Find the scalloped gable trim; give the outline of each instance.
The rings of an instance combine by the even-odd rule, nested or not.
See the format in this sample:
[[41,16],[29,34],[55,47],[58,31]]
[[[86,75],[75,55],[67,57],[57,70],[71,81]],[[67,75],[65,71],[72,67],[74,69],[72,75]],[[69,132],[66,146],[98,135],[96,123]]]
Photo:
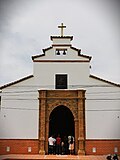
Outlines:
[[90,61],[92,57],[90,56],[86,56],[88,55],[81,54],[81,49],[77,49],[77,48],[71,46],[70,48],[76,51],[78,51],[78,56],[83,56],[81,57],[88,58]]
[[45,52],[48,50],[54,48],[50,46],[50,47],[43,49],[41,50],[43,50],[43,54],[39,54],[39,55],[32,56],[32,60],[35,60],[33,59],[45,56]]
[[32,60],[35,60],[33,59],[41,57],[45,56],[45,52],[44,54],[32,56]]
[[35,76],[32,75],[28,75],[30,76],[27,76],[18,80],[17,80],[13,82],[11,82],[0,87],[0,89],[3,89],[18,83],[26,80]]
[[[81,54],[81,49],[78,49],[74,47],[70,46],[70,48],[78,52],[78,56],[85,57],[83,58],[88,58],[90,61],[92,57],[90,56],[86,56],[88,55]],[[43,49],[43,54],[39,54],[39,55],[32,56],[32,60],[35,60],[33,59],[41,57],[45,56],[45,52],[48,50],[52,49],[53,47],[54,46],[50,46],[50,47]],[[65,45],[63,45],[63,46],[67,46]],[[59,45],[58,44],[58,46],[59,46]],[[62,46],[62,45],[61,45],[61,46]]]
[[120,87],[120,84],[117,84],[113,82],[106,80],[103,79],[95,76],[93,75],[91,75],[88,77],[99,80],[106,83],[119,87]]

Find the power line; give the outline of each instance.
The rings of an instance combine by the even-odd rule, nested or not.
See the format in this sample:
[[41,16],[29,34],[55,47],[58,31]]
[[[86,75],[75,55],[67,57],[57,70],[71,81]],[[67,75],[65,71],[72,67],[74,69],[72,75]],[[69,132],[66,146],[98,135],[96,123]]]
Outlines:
[[[16,95],[19,95],[19,93],[21,93],[20,95],[23,95],[22,93],[26,93],[26,95],[30,95],[30,94],[27,94],[27,93],[32,93],[35,92],[35,93],[39,94],[37,90],[33,90],[31,91],[31,90],[28,91],[28,90],[26,91],[25,89],[24,91],[10,91],[10,92],[3,92],[0,95],[2,96],[6,96],[7,95],[8,96],[9,94],[6,93],[10,93],[10,97],[13,94],[13,96],[15,95],[16,92]],[[86,95],[95,95],[95,94],[98,95],[98,94],[119,94],[120,93],[120,91],[104,91],[104,92],[103,91],[102,92],[99,92],[97,91],[97,92],[86,92]],[[35,95],[35,94],[31,94],[31,95]],[[18,93],[18,94],[17,93]]]
[[5,109],[18,110],[38,110],[40,109],[36,109],[26,108],[20,108],[8,107],[1,107],[1,109]]
[[4,98],[1,100],[38,100],[38,98],[30,99],[32,98],[26,99],[28,98],[18,98],[14,99],[16,98],[12,99],[14,98],[10,99],[8,98]]
[[[53,88],[56,86],[54,85],[22,85],[24,86],[21,85],[19,86],[12,86],[13,89],[14,88],[24,88],[22,87],[27,88],[33,88],[34,87],[39,89],[40,88],[47,88],[52,87]],[[75,87],[79,88],[80,87],[89,87],[87,88],[92,87],[110,87],[108,88],[112,87],[110,88],[116,87],[113,85],[93,85],[95,84],[88,85],[84,85],[86,84],[82,85],[78,84],[79,85],[68,85],[68,87],[74,88]],[[7,89],[12,89],[11,88],[11,87],[9,88],[9,85]],[[119,87],[119,86],[115,86],[117,87]],[[3,89],[4,89],[4,88],[3,87]]]
[[89,99],[89,98],[85,100],[120,100],[120,98],[97,98]]
[[[34,107],[34,109],[30,108],[23,108],[9,107],[1,107],[1,109],[5,109],[8,110],[6,109],[15,110],[30,110],[33,111],[31,110],[39,111],[39,109],[35,109]],[[96,111],[100,112],[98,111],[102,112],[101,111],[109,112],[118,111],[116,112],[120,111],[120,109],[113,109],[115,110],[111,109],[100,109],[102,110],[98,109],[90,109],[92,110],[86,109],[88,110],[84,110],[90,112],[92,111]],[[83,110],[79,110],[82,111],[83,111]]]
[[[94,100],[92,101],[97,100],[120,100],[120,98],[87,98],[84,100]],[[8,98],[4,98],[1,100],[38,100],[38,98],[10,98],[12,99]],[[57,98],[57,97],[56,96],[56,98]]]

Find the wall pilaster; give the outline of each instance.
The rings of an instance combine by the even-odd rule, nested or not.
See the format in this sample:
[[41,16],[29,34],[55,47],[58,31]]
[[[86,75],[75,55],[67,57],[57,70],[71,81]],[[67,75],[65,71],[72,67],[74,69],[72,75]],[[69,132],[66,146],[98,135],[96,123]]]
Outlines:
[[45,100],[46,95],[46,91],[42,90],[39,92],[39,154],[44,155],[45,153],[45,119],[46,105],[46,98]]

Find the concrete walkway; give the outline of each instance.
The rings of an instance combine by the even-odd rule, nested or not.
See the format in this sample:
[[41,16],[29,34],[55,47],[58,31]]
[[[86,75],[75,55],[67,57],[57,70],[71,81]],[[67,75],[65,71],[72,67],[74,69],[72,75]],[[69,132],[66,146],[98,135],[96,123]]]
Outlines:
[[46,159],[53,160],[57,160],[55,159],[62,160],[106,160],[106,156],[90,156],[92,155],[88,156],[84,156],[72,155],[31,155],[15,154],[11,154],[9,155],[4,155],[0,156],[0,160],[6,160],[4,159],[8,160],[21,159],[23,160],[24,159],[30,160],[28,159],[35,160],[37,159],[42,160]]

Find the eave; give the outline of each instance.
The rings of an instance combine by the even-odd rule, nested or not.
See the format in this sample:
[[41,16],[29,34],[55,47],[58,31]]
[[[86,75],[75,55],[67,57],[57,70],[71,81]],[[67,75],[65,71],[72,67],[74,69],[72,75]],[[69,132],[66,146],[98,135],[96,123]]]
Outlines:
[[106,83],[119,87],[120,87],[120,84],[117,84],[112,82],[98,77],[93,75],[90,75],[89,77],[94,79],[99,80]]
[[0,87],[1,91],[3,89],[11,86],[21,82],[33,77],[35,77],[33,75],[29,75],[29,76],[22,78],[13,82],[11,82]]

